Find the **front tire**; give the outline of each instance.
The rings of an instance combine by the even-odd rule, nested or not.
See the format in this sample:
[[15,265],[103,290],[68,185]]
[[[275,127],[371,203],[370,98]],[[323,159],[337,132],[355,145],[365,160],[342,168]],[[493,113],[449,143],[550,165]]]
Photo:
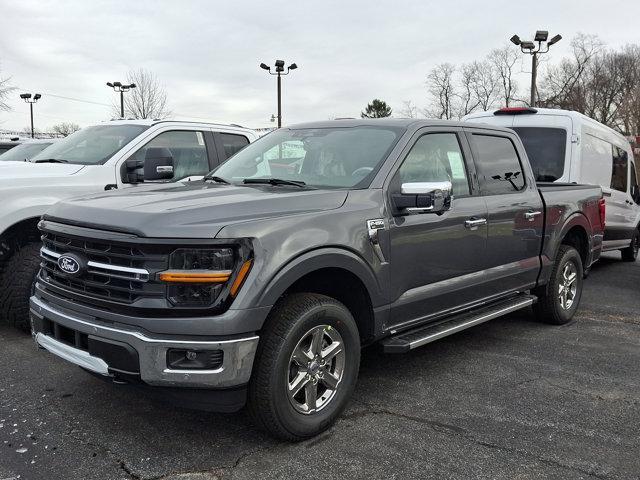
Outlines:
[[265,324],[254,363],[248,394],[248,409],[255,423],[277,438],[289,441],[298,441],[317,435],[331,426],[346,406],[355,388],[359,367],[361,345],[357,326],[349,310],[341,303],[324,295],[305,293],[296,293],[285,297],[277,303]]
[[621,250],[622,260],[628,262],[635,262],[638,256],[640,248],[640,230],[636,230],[632,238],[630,246],[626,248]]
[[573,319],[580,302],[583,286],[583,267],[581,257],[576,249],[567,245],[560,246],[548,284],[535,292],[539,300],[534,306],[534,313],[539,321],[550,324],[561,325],[568,323]]
[[11,325],[27,333],[30,331],[29,310],[29,299],[33,292],[33,287],[40,265],[40,244],[33,242],[21,246],[2,266],[2,271],[0,275],[0,317]]

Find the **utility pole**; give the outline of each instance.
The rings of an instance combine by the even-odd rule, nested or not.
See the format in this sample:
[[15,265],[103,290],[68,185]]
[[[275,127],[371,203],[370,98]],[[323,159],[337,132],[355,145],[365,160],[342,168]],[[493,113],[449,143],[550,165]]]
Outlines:
[[136,88],[136,84],[132,83],[127,85],[120,82],[107,82],[107,86],[111,87],[115,91],[120,93],[120,117],[124,120],[124,92],[128,91],[133,88]]
[[[537,30],[535,36],[534,41],[522,41],[518,35],[514,35],[509,39],[512,43],[521,48],[522,53],[530,54],[532,58],[531,87],[530,104],[531,108],[536,106],[537,92],[537,77],[538,55],[544,54],[548,52],[550,47],[562,39],[561,35],[555,35],[554,37],[547,41],[548,35],[548,31]],[[537,49],[534,42],[538,43]]]
[[37,102],[41,98],[41,94],[37,93],[33,95],[29,93],[23,93],[25,94],[20,94],[20,98],[30,105],[30,116],[31,134],[31,138],[35,138],[34,129],[33,104]]
[[284,67],[285,63],[283,60],[276,60],[275,65],[275,72],[272,72],[270,67],[264,63],[259,64],[261,68],[267,71],[272,75],[277,75],[277,125],[280,129],[282,125],[282,103],[281,96],[282,98],[281,85],[281,76],[289,74],[291,70],[298,68],[295,62],[288,66],[286,72]]

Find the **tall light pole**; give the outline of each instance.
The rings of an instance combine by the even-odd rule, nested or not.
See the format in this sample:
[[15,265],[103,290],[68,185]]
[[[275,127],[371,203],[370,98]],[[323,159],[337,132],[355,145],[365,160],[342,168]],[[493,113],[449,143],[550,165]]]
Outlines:
[[298,68],[295,62],[288,66],[285,73],[285,62],[282,60],[275,60],[275,72],[272,72],[270,67],[264,63],[259,64],[261,68],[267,71],[272,75],[277,75],[277,92],[278,112],[277,116],[278,128],[280,128],[282,123],[281,102],[281,76],[289,74],[291,70]]
[[37,102],[41,98],[41,94],[37,93],[33,95],[33,97],[31,93],[24,93],[20,94],[20,98],[24,100],[25,102],[30,104],[30,110],[31,132],[31,138],[34,138],[34,125],[33,108],[33,104]]
[[115,91],[120,93],[120,107],[121,115],[120,113],[121,118],[124,118],[124,92],[128,91],[133,88],[136,88],[136,84],[132,83],[127,85],[120,82],[106,82],[107,86],[111,87]]
[[[532,56],[531,88],[530,105],[535,108],[536,104],[536,95],[537,89],[536,84],[537,78],[538,56],[548,52],[550,47],[562,39],[561,35],[555,35],[554,37],[547,41],[548,35],[548,31],[537,30],[535,36],[534,41],[522,41],[518,35],[514,35],[509,39],[515,45],[520,47],[521,51]],[[534,42],[538,43],[537,49]]]

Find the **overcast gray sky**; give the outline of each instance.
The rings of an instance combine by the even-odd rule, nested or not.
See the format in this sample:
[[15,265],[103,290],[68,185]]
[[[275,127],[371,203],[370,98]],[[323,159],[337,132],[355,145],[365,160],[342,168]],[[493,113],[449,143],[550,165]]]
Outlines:
[[[512,0],[386,1],[230,1],[70,1],[0,0],[0,77],[10,76],[17,87],[11,113],[0,112],[0,128],[21,129],[29,124],[28,107],[16,97],[21,92],[40,92],[44,96],[36,106],[36,127],[42,130],[65,120],[84,125],[109,118],[114,94],[104,83],[124,79],[127,70],[141,67],[153,71],[167,90],[170,109],[176,114],[256,127],[270,126],[269,117],[276,111],[275,80],[257,67],[261,61],[271,64],[277,57],[300,66],[283,81],[283,123],[359,115],[367,102],[376,97],[385,100],[398,112],[404,100],[412,100],[419,106],[426,105],[426,74],[437,62],[459,63],[480,58],[493,48],[503,45],[513,33],[529,38],[537,28],[564,35],[564,40],[552,48],[549,62],[568,53],[569,39],[579,32],[596,33],[611,47],[640,42],[640,0],[597,0],[517,2]],[[63,99],[60,95],[96,103],[87,103]],[[527,77],[523,74],[521,84],[526,89]]]

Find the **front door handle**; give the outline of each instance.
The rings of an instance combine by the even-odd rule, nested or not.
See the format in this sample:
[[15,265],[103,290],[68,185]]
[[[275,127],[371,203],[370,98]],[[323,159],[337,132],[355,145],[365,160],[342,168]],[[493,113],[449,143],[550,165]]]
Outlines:
[[487,223],[487,219],[485,218],[480,218],[478,219],[470,219],[465,221],[465,227],[471,230],[477,230],[479,226],[486,225]]
[[540,211],[527,211],[529,212],[525,212],[524,217],[531,222],[533,222],[537,216],[542,214],[542,212]]

